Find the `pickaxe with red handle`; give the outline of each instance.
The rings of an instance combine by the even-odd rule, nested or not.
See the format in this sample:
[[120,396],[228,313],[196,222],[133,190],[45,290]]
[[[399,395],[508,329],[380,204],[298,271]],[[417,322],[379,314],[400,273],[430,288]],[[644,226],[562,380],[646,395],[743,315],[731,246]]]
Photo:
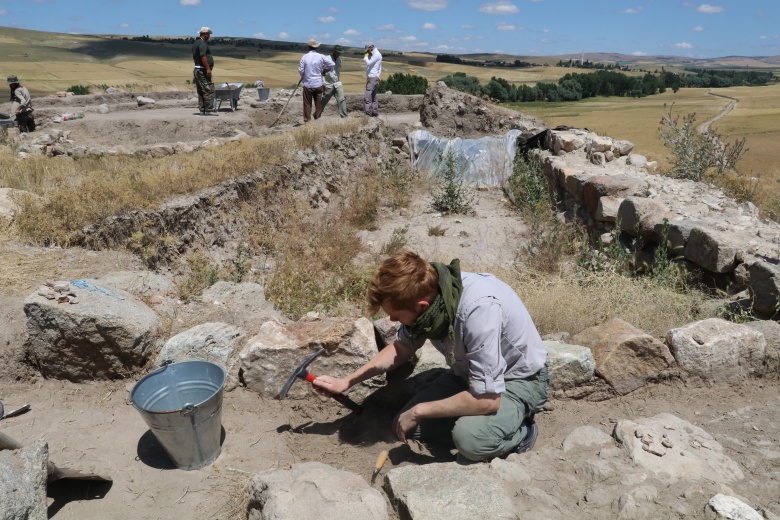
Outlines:
[[[321,348],[307,359],[303,364],[296,368],[278,395],[280,399],[284,399],[287,395],[294,382],[298,379],[303,379],[311,383],[316,379],[316,376],[307,370],[308,365],[316,359],[325,349]],[[362,413],[362,407],[343,394],[331,394],[331,397],[346,407],[358,414]]]

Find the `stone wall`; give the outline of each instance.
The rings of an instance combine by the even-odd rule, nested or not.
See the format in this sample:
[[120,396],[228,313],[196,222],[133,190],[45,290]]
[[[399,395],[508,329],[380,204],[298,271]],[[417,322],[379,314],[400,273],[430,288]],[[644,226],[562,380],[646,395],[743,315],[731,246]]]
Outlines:
[[546,130],[543,150],[538,152],[549,187],[570,216],[575,212],[595,237],[601,235],[604,240],[610,239],[609,233],[619,221],[623,237],[636,238],[639,249],[650,251],[662,240],[664,221],[668,222],[667,242],[672,256],[690,269],[699,270],[720,287],[734,293],[749,288],[753,301],[753,310],[759,313],[774,314],[780,298],[780,223],[760,218],[758,209],[750,202],[739,204],[718,188],[709,184],[653,175],[656,164],[633,152],[631,143],[597,135],[585,130]]

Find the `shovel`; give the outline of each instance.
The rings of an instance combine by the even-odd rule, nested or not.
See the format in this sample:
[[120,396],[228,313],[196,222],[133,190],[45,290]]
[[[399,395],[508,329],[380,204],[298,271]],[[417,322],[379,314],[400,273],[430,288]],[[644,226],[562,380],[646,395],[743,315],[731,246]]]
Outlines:
[[[48,475],[47,479],[49,483],[64,479],[93,481],[112,482],[112,478],[93,474],[88,474],[82,473],[76,470],[65,468],[59,468],[53,463],[49,461],[47,471]],[[21,449],[25,446],[6,435],[0,432],[0,450],[9,449],[14,450]]]
[[301,83],[303,78],[301,78],[290,96],[277,117],[274,121],[269,127],[269,128],[274,126],[279,120],[281,116],[284,111],[297,90]]

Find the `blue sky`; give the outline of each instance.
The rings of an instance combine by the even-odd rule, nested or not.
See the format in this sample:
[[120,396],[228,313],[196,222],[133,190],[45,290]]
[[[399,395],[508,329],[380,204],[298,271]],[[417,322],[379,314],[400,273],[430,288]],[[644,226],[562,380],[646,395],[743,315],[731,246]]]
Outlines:
[[211,26],[216,36],[250,37],[303,42],[314,36],[325,43],[361,46],[372,41],[380,49],[450,53],[498,52],[516,55],[553,55],[570,53],[611,52],[639,55],[669,54],[701,58],[735,55],[760,56],[780,54],[780,0],[713,0],[709,3],[671,0],[367,0],[363,1],[311,0],[0,0],[0,26],[69,33],[176,36],[193,35],[203,25]]

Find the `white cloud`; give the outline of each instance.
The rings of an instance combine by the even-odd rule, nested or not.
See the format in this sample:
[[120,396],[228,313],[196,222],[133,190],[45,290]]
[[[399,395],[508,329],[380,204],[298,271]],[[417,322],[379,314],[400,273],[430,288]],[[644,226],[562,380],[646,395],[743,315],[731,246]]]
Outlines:
[[433,50],[442,51],[449,51],[455,49],[455,47],[446,45],[445,44],[441,44],[433,48]]
[[281,32],[278,34],[278,38],[284,40],[290,38],[290,36],[288,33],[284,32]]
[[265,39],[267,38],[265,34],[261,32],[260,32],[252,34],[253,39],[254,38],[261,39]]
[[461,26],[460,24],[460,29],[473,29],[474,27],[473,25],[469,24],[462,24]]
[[375,28],[376,30],[385,31],[390,31],[395,29],[395,28],[394,24],[390,23],[391,24],[386,24]]
[[318,17],[318,22],[323,23],[332,23],[336,21],[335,17],[331,16],[327,16],[323,17]]
[[407,36],[399,38],[400,41],[407,42],[407,43],[412,42],[417,42],[417,37],[410,35],[411,36]]
[[443,10],[448,7],[448,0],[405,0],[407,5],[413,9],[427,11],[434,11]]
[[643,9],[640,5],[640,7],[634,8],[630,8],[618,11],[621,14],[636,14],[641,13]]
[[687,42],[681,42],[680,43],[676,43],[672,46],[679,48],[684,49],[692,49],[693,47],[693,45]]
[[529,0],[533,3],[538,3],[544,1],[542,0]]
[[704,27],[700,26],[696,26],[691,29],[695,32],[699,32],[704,31]]
[[345,45],[352,45],[353,41],[349,39],[345,38],[340,38],[336,40],[337,45],[338,44]]
[[422,26],[423,29],[428,30],[437,30],[438,28],[435,24],[431,23],[427,22],[429,23],[424,23]]
[[548,33],[551,31],[547,28],[545,28],[541,31],[544,33]]
[[3,9],[1,10],[0,11],[0,16],[4,16],[8,14],[8,11],[4,9]]
[[[120,23],[119,26],[121,28],[128,28],[131,26],[127,23]],[[3,14],[1,11],[0,14]]]
[[331,38],[331,34],[329,33],[321,33],[323,34],[319,35],[319,38],[323,40],[329,39]]
[[329,12],[334,13],[339,13],[340,11],[341,10],[336,7],[330,7],[328,10]]
[[359,31],[354,29],[349,29],[345,31],[344,32],[343,34],[347,36],[358,36],[362,34],[363,33]]
[[762,40],[768,40],[777,39],[780,37],[777,35],[761,35],[760,38]]
[[721,6],[717,6],[708,4],[701,4],[697,9],[698,12],[706,13],[710,14],[717,13],[725,12],[725,8]]
[[180,0],[179,3],[184,6],[198,6],[201,4],[201,0]]
[[645,56],[649,55],[645,52],[639,51],[635,51],[631,53],[631,55],[636,56]]
[[496,24],[496,29],[500,31],[507,31],[514,30],[518,27],[517,26],[512,24],[508,24],[502,21]]
[[502,0],[497,2],[482,4],[478,9],[478,11],[483,13],[490,14],[511,14],[518,13],[519,9],[515,5],[510,2],[506,0]]
[[548,44],[556,43],[556,41],[552,39],[548,39],[546,38],[539,41],[541,42],[539,43]]

